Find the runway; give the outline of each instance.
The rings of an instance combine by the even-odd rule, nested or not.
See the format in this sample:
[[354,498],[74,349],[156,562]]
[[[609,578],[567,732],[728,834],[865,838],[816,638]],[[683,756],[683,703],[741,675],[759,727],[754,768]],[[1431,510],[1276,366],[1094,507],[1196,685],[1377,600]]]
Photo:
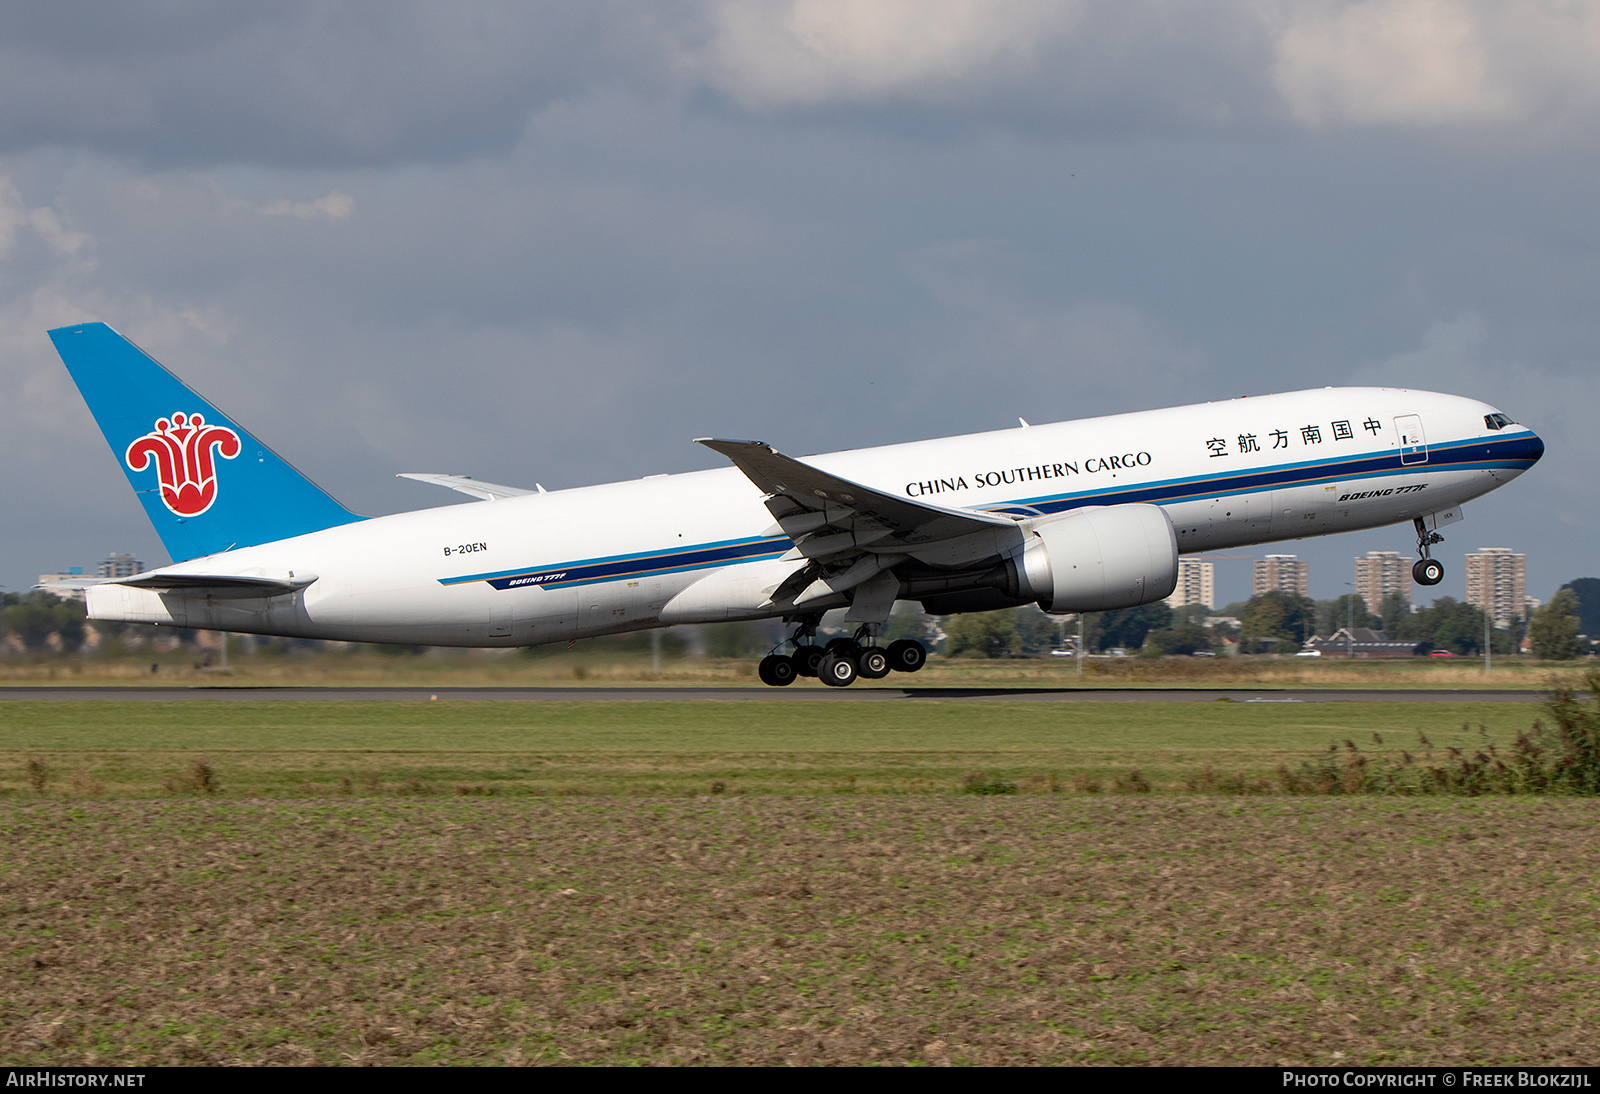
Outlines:
[[1300,703],[1360,702],[1477,702],[1540,703],[1548,697],[1545,691],[1501,689],[1278,689],[1052,688],[1048,689],[871,687],[856,686],[838,689],[814,686],[782,688],[754,687],[246,687],[215,686],[177,687],[0,687],[0,702],[26,700],[172,701],[486,701],[509,702],[571,701],[590,702],[644,701],[711,702],[872,702],[929,700],[989,702],[1175,702]]

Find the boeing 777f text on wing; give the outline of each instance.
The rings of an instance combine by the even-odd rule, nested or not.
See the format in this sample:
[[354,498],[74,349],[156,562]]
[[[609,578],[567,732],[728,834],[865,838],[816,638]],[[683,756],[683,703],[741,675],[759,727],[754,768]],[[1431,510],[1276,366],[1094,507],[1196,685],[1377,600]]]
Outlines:
[[[780,617],[794,625],[792,653],[765,657],[760,678],[777,686],[811,674],[836,687],[922,667],[927,651],[917,642],[877,643],[896,601],[916,600],[933,615],[1035,604],[1052,613],[1103,611],[1152,603],[1174,592],[1180,554],[1396,524],[1412,524],[1420,553],[1414,579],[1433,586],[1445,572],[1429,550],[1467,502],[1513,480],[1540,459],[1544,442],[1498,409],[1466,397],[1390,388],[1326,388],[796,458],[754,440],[701,439],[731,467],[560,491],[528,490],[448,475],[409,475],[472,495],[474,502],[368,519],[352,513],[109,326],[92,322],[49,333],[172,558],[170,566],[86,589],[90,618],[272,635],[426,645],[523,646],[679,624]],[[820,647],[812,641],[824,612],[844,608],[855,638]]]

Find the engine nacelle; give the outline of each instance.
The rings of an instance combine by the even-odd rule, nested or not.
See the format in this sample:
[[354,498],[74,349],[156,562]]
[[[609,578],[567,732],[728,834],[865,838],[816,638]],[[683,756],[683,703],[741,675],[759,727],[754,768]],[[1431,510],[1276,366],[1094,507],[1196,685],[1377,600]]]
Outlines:
[[1177,585],[1178,551],[1173,524],[1163,508],[1146,504],[1087,508],[1027,523],[1027,546],[1010,561],[1018,595],[1036,600],[1046,613],[1089,612],[1128,608],[1167,599]]

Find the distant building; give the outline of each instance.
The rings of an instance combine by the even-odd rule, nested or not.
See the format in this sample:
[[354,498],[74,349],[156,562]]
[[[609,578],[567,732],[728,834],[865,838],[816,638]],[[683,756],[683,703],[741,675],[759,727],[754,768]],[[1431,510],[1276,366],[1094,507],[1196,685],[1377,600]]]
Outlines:
[[1270,591],[1276,590],[1309,597],[1309,562],[1291,554],[1268,554],[1265,558],[1254,563],[1253,595],[1258,596]]
[[1177,608],[1198,604],[1214,611],[1217,607],[1215,589],[1215,564],[1207,561],[1180,559],[1178,565],[1178,577],[1176,589],[1166,602],[1171,607]]
[[143,572],[144,568],[143,563],[127,554],[111,554],[97,566],[98,576],[102,578],[119,578],[130,577]]
[[1401,594],[1409,610],[1412,591],[1411,558],[1391,551],[1374,551],[1355,559],[1355,588],[1366,604],[1368,611],[1375,615],[1380,615],[1384,598],[1390,594]]
[[1466,554],[1466,602],[1489,615],[1496,627],[1506,627],[1515,622],[1527,622],[1526,557],[1507,548],[1493,547]]
[[1329,638],[1312,638],[1305,646],[1306,650],[1316,652],[1324,657],[1363,659],[1396,658],[1408,658],[1416,655],[1419,644],[1415,642],[1388,641],[1383,633],[1365,628],[1341,628]]
[[[84,577],[83,566],[68,567],[65,572],[44,574],[38,575],[37,584],[42,586],[60,582],[81,581]],[[45,590],[63,598],[77,599],[81,601],[85,599],[83,588],[61,588],[63,589]]]

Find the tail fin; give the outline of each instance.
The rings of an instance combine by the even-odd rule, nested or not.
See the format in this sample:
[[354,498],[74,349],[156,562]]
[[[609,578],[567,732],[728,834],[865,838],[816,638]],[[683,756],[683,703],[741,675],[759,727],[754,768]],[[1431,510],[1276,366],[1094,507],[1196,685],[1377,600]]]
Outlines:
[[101,322],[49,330],[51,338],[173,560],[177,561],[299,535],[361,520],[120,334]]

